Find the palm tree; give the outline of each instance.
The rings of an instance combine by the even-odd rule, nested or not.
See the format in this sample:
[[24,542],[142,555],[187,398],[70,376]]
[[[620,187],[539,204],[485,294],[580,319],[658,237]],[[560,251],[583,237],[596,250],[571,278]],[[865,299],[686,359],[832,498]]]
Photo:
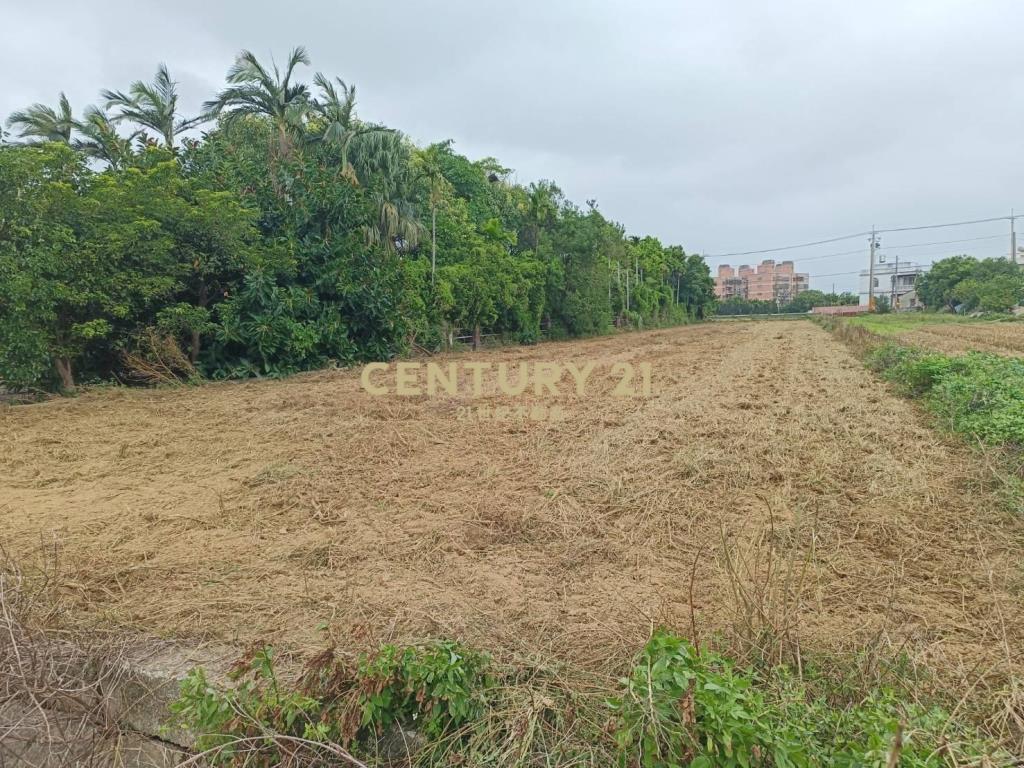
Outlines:
[[145,134],[141,129],[135,131],[127,137],[120,136],[117,132],[114,120],[103,110],[94,106],[88,106],[84,112],[83,121],[75,123],[75,128],[83,136],[72,141],[72,147],[87,157],[105,162],[113,169],[121,168],[133,154],[132,143]]
[[411,172],[409,161],[409,146],[401,133],[387,129],[382,129],[361,136],[359,141],[353,143],[353,171],[366,190],[375,207],[374,219],[364,227],[368,244],[382,244],[387,249],[414,247],[418,242],[421,228],[412,200],[415,177]]
[[320,97],[309,102],[312,111],[316,118],[312,139],[335,147],[339,150],[342,172],[351,179],[359,181],[357,170],[349,160],[355,144],[363,158],[387,151],[389,135],[397,132],[382,126],[362,123],[355,115],[355,86],[349,86],[340,78],[335,79],[337,86],[321,73],[317,73],[313,81],[320,89]]
[[72,132],[76,125],[70,104],[65,94],[61,91],[58,109],[55,110],[45,104],[37,103],[25,109],[12,113],[7,121],[8,127],[19,129],[20,138],[29,138],[41,141],[52,141],[70,144]]
[[551,226],[557,217],[559,204],[562,194],[561,190],[552,182],[542,181],[538,183],[531,183],[527,191],[527,198],[524,212],[524,225],[522,235],[522,243],[529,248],[535,250],[539,244],[541,231]]
[[154,131],[163,140],[165,147],[173,151],[176,137],[206,120],[205,115],[189,119],[179,117],[177,113],[177,84],[171,77],[165,64],[160,64],[153,82],[136,81],[130,85],[128,92],[105,90],[100,94],[106,101],[106,108],[118,107],[120,111],[115,118],[118,122],[126,120]]
[[283,155],[290,151],[293,136],[300,131],[311,106],[308,85],[291,82],[294,69],[300,64],[310,65],[307,51],[301,46],[291,50],[283,76],[275,64],[272,68],[272,73],[260,63],[252,52],[245,50],[241,52],[227,75],[228,87],[221,91],[216,98],[203,104],[207,117],[224,116],[224,120],[229,122],[247,115],[267,116],[272,120],[278,135],[278,146]]
[[375,218],[363,228],[369,245],[381,244],[391,252],[400,244],[402,248],[413,247],[418,243],[421,227],[412,204],[402,188],[394,188],[386,190],[372,192],[370,196],[374,203],[376,213]]
[[418,176],[427,180],[430,185],[429,201],[431,208],[431,283],[435,283],[436,265],[436,219],[437,207],[443,196],[444,185],[446,181],[439,157],[441,153],[449,151],[452,143],[451,139],[432,145],[421,153],[422,165]]

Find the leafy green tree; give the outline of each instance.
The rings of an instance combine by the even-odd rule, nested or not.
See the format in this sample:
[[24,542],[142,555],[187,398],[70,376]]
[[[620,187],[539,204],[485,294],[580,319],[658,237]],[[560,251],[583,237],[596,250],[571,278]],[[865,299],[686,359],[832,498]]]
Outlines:
[[205,116],[185,118],[178,115],[178,104],[177,83],[171,78],[167,65],[160,63],[152,84],[137,80],[131,84],[127,93],[121,91],[105,90],[100,94],[106,101],[106,109],[119,108],[116,121],[130,121],[144,129],[151,129],[163,143],[165,148],[174,150],[177,137],[182,133],[195,127],[205,121]]
[[497,319],[498,312],[494,287],[488,277],[486,268],[481,259],[443,267],[440,280],[445,284],[444,292],[450,296],[447,308],[449,320],[456,327],[472,330],[472,346],[475,351],[481,342],[483,328]]
[[47,362],[55,369],[64,390],[75,387],[75,369],[82,363],[101,373],[109,369],[116,331],[153,312],[157,302],[171,293],[175,284],[172,255],[173,241],[147,213],[146,204],[160,194],[162,183],[158,175],[135,171],[121,175],[92,175],[70,151],[52,143],[41,148],[5,148],[0,154],[0,174],[17,194],[5,197],[3,221],[21,223],[17,227],[6,223],[0,239],[0,270],[8,287],[0,307],[0,337],[15,350],[4,355],[0,377],[16,386],[37,386],[45,383]]
[[953,297],[969,311],[978,310],[985,312],[1007,312],[1019,303],[1024,294],[1024,279],[1018,274],[1013,275],[997,275],[986,278],[969,278],[958,283],[953,292]]
[[947,308],[954,311],[959,305],[968,311],[979,309],[983,311],[1004,312],[1016,305],[1024,296],[1022,285],[1022,274],[1019,265],[1007,259],[990,259],[978,260],[968,256],[956,256],[934,263],[929,271],[918,278],[916,287],[919,297],[926,306]]
[[218,300],[231,295],[250,266],[268,257],[268,247],[262,242],[255,224],[256,212],[243,205],[228,191],[203,189],[179,175],[173,162],[167,168],[167,183],[161,205],[151,212],[173,239],[173,252],[179,280],[175,303],[165,307],[157,314],[157,322],[162,330],[187,339],[190,361],[194,364],[199,361],[203,337],[213,333],[212,307]]
[[941,260],[933,264],[929,271],[919,276],[916,282],[916,289],[919,298],[924,305],[933,309],[946,308],[953,312],[958,302],[954,294],[957,284],[971,277],[978,263],[975,258],[965,255],[960,255]]
[[770,314],[778,311],[776,303],[772,301],[756,300],[751,300],[741,297],[732,297],[718,301],[716,313],[724,316]]
[[539,245],[542,232],[550,232],[557,219],[560,206],[564,200],[561,190],[551,181],[541,181],[536,183],[531,183],[526,191],[525,200],[522,206],[523,224],[519,237],[519,241],[523,247],[535,251]]
[[568,203],[562,210],[560,220],[550,239],[539,251],[550,261],[548,307],[552,321],[563,331],[573,335],[592,335],[606,331],[611,325],[612,313],[608,295],[610,276],[608,262],[613,254],[622,258],[622,228],[605,220],[594,205],[590,205],[586,213]]
[[807,290],[799,293],[789,302],[781,308],[781,311],[792,313],[809,312],[814,306],[825,306],[829,305],[829,299],[822,291],[816,290]]
[[[367,198],[372,201],[374,214],[362,227],[369,246],[381,245],[390,251],[411,249],[418,244],[422,228],[414,201],[414,191],[416,180],[409,163],[409,150],[395,133],[390,139],[386,139],[376,146],[372,156],[365,161],[366,165],[373,164],[377,171],[372,184],[366,190]],[[357,161],[358,166],[364,161]]]
[[[28,147],[0,146],[0,188],[11,194],[0,195],[0,283],[4,288],[0,293],[0,379],[6,387],[19,388],[45,386],[58,371],[65,386],[74,386],[69,361],[71,350],[56,348],[58,321],[55,308],[63,286],[59,281],[64,253],[75,253],[74,210],[77,205],[77,190],[87,172],[80,158],[67,147],[55,143]],[[69,291],[74,290],[79,262],[73,260],[64,265]],[[41,275],[51,276],[50,280],[39,279]]]

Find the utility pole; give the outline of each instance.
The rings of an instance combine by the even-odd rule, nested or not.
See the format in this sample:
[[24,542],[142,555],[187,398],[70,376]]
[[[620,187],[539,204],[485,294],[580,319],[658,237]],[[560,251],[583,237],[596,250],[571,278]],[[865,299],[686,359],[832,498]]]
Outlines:
[[626,310],[628,313],[630,306],[630,272],[628,269],[628,262],[625,271],[625,280],[626,278],[625,292]]
[[890,310],[895,312],[899,298],[899,259],[897,253],[895,257],[895,262],[893,282],[893,296],[890,305]]
[[871,312],[874,308],[874,269],[877,243],[875,230],[873,226],[870,237],[870,255],[869,270],[868,311]]
[[625,296],[622,287],[622,271],[623,273],[621,262],[616,261],[617,286],[619,291],[620,303],[620,312],[623,318],[626,310],[625,301]]
[[1018,263],[1018,255],[1016,242],[1015,223],[1015,218],[1013,209],[1011,209],[1010,224],[1010,258],[1014,263]]

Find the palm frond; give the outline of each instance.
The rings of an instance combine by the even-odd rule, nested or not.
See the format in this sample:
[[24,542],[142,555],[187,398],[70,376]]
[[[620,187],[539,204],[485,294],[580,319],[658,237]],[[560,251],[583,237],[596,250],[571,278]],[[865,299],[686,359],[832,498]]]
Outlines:
[[119,107],[119,112],[113,119],[117,121],[130,121],[156,132],[168,148],[173,150],[176,136],[183,131],[206,120],[205,115],[189,119],[179,118],[177,114],[177,105],[178,101],[177,84],[172,78],[166,65],[162,63],[158,66],[153,82],[135,81],[130,86],[127,94],[121,91],[105,90],[100,93],[106,101],[106,108]]
[[84,111],[82,120],[76,123],[76,127],[81,136],[72,142],[72,146],[87,157],[107,163],[112,168],[119,168],[133,155],[132,144],[145,133],[141,129],[135,131],[127,137],[120,136],[117,132],[114,120],[103,110],[90,104]]
[[273,120],[280,137],[280,147],[282,151],[292,144],[290,136],[299,133],[303,128],[312,103],[308,86],[302,83],[292,83],[291,78],[296,67],[300,64],[309,64],[309,56],[301,45],[290,52],[284,75],[275,64],[269,71],[250,50],[242,50],[227,75],[228,86],[219,93],[215,99],[207,101],[203,106],[206,117],[224,116],[225,121],[230,122],[243,115],[264,115]]
[[283,85],[287,86],[290,81],[291,77],[296,66],[302,64],[309,66],[311,62],[307,50],[301,45],[294,48],[289,54],[288,63],[283,81]]
[[39,103],[33,104],[25,109],[16,111],[9,116],[6,122],[8,127],[17,129],[21,138],[69,143],[75,126],[75,122],[69,101],[65,94],[61,91],[58,109]]

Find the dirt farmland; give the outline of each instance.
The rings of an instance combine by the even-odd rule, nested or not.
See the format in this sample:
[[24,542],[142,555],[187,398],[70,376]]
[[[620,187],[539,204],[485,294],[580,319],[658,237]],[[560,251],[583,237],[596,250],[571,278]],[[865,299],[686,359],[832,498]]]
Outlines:
[[[937,436],[913,405],[887,392],[838,341],[809,321],[707,325],[450,357],[454,361],[596,363],[589,388],[579,397],[566,378],[559,395],[497,395],[489,372],[483,396],[371,396],[361,389],[358,371],[324,372],[287,379],[154,391],[107,388],[72,399],[0,410],[0,537],[10,557],[50,568],[76,621],[84,625],[125,627],[166,635],[234,640],[268,639],[308,648],[322,643],[321,626],[349,649],[387,639],[450,635],[489,649],[523,650],[567,658],[597,669],[638,649],[655,623],[707,635],[736,625],[735,564],[771,547],[779,563],[790,563],[792,628],[804,646],[837,651],[880,637],[939,668],[959,671],[1020,664],[1009,649],[1024,647],[1024,532],[983,480],[983,468],[966,448]],[[652,395],[614,398],[610,367],[620,361],[652,364]],[[512,412],[503,419],[481,417],[477,406],[561,406],[563,418],[547,422]]]
[[1016,322],[980,322],[976,323],[947,323],[923,324],[918,329],[901,334],[897,337],[903,343],[949,354],[960,354],[974,350],[1009,356],[1024,356],[1024,323]]

